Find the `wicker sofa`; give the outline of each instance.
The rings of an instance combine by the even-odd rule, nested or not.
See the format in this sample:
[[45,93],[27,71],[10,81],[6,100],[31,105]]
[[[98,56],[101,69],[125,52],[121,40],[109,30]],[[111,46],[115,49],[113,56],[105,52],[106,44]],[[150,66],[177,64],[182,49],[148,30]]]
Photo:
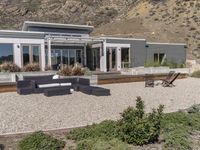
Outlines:
[[110,95],[110,90],[108,89],[98,87],[90,86],[90,81],[89,79],[79,78],[69,78],[57,79],[53,79],[53,75],[49,75],[47,76],[32,76],[24,77],[24,80],[20,81],[17,82],[17,93],[21,95],[26,95],[36,93],[44,93],[44,95],[49,96],[59,95],[70,94],[70,89],[74,89],[75,91],[79,91],[84,93],[86,94],[98,96],[106,96]]

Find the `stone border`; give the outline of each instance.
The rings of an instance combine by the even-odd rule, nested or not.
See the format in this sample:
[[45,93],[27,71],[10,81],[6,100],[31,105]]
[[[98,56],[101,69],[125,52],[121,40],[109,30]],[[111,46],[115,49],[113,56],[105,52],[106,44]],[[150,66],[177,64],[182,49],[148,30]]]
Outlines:
[[22,136],[33,133],[37,131],[42,131],[46,133],[51,133],[55,132],[53,133],[63,132],[67,133],[74,129],[87,127],[85,126],[80,126],[78,127],[64,128],[53,129],[45,130],[40,130],[32,131],[20,132],[16,132],[10,133],[0,134],[0,137],[8,137],[15,136],[13,137]]

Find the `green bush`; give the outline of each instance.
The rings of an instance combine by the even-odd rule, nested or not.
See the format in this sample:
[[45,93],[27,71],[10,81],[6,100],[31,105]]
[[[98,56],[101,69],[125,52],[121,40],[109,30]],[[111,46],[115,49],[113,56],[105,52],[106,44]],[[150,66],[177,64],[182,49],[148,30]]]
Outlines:
[[60,150],[65,147],[65,142],[54,138],[49,135],[45,134],[41,131],[37,131],[39,132],[32,133],[32,134],[27,136],[23,139],[20,141],[18,146],[19,150]]
[[77,146],[77,150],[129,150],[128,144],[124,143],[121,141],[117,139],[108,140],[108,141],[103,140],[99,139],[85,139],[87,140],[83,140],[79,142],[78,142]]
[[191,76],[191,77],[200,78],[200,70],[193,72]]
[[177,112],[165,114],[162,120],[161,125],[162,130],[162,134],[165,140],[164,148],[168,150],[171,150],[172,148],[178,150],[185,150],[192,149],[192,141],[190,137],[190,133],[200,130],[200,113],[198,112],[190,113],[182,112],[178,111],[180,112]]
[[184,68],[187,66],[183,63],[177,64],[178,63],[169,62],[165,61],[162,65],[161,63],[152,61],[153,62],[147,62],[145,63],[145,67],[162,67],[177,68]]
[[132,107],[130,107],[124,111],[121,115],[122,117],[120,121],[119,119],[118,125],[118,129],[120,138],[124,141],[130,144],[141,145],[152,143],[158,140],[161,128],[161,121],[163,114],[163,109],[164,107],[160,105],[158,109],[157,110],[153,109],[153,112],[149,114],[145,114],[144,109],[144,103],[139,96],[136,101],[136,109],[135,109]]
[[165,134],[164,136],[165,140],[164,149],[169,150],[175,149],[178,150],[187,150],[192,149],[191,144],[192,146],[192,141],[188,138],[189,136],[189,132],[188,127],[187,129],[184,125],[180,124],[168,124],[166,128],[165,129]]
[[108,120],[109,121],[103,121],[102,123],[98,124],[94,124],[90,126],[88,126],[84,128],[78,128],[73,130],[68,134],[65,136],[69,139],[70,139],[78,141],[86,139],[96,138],[100,138],[106,140],[110,139],[115,138],[117,133],[116,132],[116,123],[117,122]]

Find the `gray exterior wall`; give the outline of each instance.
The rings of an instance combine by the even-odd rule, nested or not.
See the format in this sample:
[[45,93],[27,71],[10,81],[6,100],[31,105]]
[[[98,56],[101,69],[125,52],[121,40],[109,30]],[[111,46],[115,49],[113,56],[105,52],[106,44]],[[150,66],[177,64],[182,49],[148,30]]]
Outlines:
[[144,66],[144,65],[146,61],[146,40],[144,39],[138,40],[140,39],[120,39],[122,40],[118,39],[107,39],[106,42],[109,43],[127,44],[130,44],[131,48],[130,46],[130,54],[131,66],[134,67]]
[[105,40],[108,43],[128,44],[130,44],[130,52],[131,66],[134,67],[144,66],[146,64],[144,63],[152,62],[154,59],[154,53],[165,53],[167,61],[170,62],[180,64],[185,63],[186,59],[186,46],[185,44],[181,44],[155,43],[146,42],[146,40],[140,39],[142,40],[136,39],[115,39],[110,38]]
[[85,29],[86,30],[80,29],[68,29],[56,28],[42,27],[28,27],[28,31],[40,32],[51,33],[55,33],[70,34],[85,34],[89,35],[90,31]]
[[186,45],[184,44],[165,44],[159,43],[161,44],[157,43],[147,43],[148,46],[147,51],[147,62],[152,62],[154,59],[154,53],[162,53],[166,54],[166,58],[167,62],[181,64],[186,62]]

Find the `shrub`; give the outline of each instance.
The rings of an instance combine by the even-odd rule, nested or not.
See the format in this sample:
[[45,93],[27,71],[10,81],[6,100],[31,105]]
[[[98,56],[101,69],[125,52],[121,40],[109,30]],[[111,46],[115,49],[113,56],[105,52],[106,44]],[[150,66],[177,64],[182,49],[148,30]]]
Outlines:
[[192,77],[200,78],[200,70],[196,71],[194,71],[191,76]]
[[72,69],[72,75],[77,76],[84,75],[86,70],[85,69],[80,66],[82,65],[76,64],[75,65]]
[[49,135],[45,134],[41,131],[37,131],[39,132],[32,133],[32,134],[27,136],[19,142],[19,146],[18,144],[19,150],[60,150],[65,147],[65,142],[54,138]]
[[137,96],[136,105],[136,109],[135,109],[132,107],[130,107],[124,111],[121,115],[122,117],[120,121],[119,119],[118,125],[119,123],[118,127],[119,135],[122,140],[130,144],[141,145],[152,143],[158,140],[161,128],[161,121],[163,114],[163,108],[164,108],[161,104],[157,110],[153,109],[152,113],[148,114],[145,114],[144,109],[144,103],[139,96],[138,98]]
[[78,141],[86,139],[96,138],[100,138],[106,140],[114,138],[117,136],[116,129],[116,123],[115,121],[107,120],[108,121],[104,121],[99,124],[94,124],[90,126],[88,126],[84,128],[78,128],[73,130],[68,134],[66,135],[68,139],[70,139]]
[[23,67],[23,71],[26,72],[34,72],[42,70],[41,69],[39,64],[37,63],[30,63],[32,64],[28,64]]
[[200,106],[198,105],[194,105],[188,109],[187,112],[190,113],[198,113],[200,109]]
[[192,149],[191,145],[192,143],[190,139],[188,138],[189,136],[189,132],[188,128],[186,128],[181,124],[175,124],[171,123],[170,125],[169,123],[165,129],[165,133],[166,132],[164,136],[165,140],[164,148],[167,150],[172,150],[172,148],[178,150],[187,150]]
[[62,65],[58,73],[59,75],[64,76],[71,76],[72,74],[72,67],[68,65]]
[[83,140],[79,142],[78,142],[77,146],[77,150],[129,150],[128,144],[126,144],[121,141],[117,139],[108,140],[108,141],[103,140],[99,139],[85,139],[87,140]]
[[20,72],[21,70],[16,64],[9,62],[4,62],[4,63],[0,65],[0,69],[1,71],[12,72]]
[[178,63],[168,62],[166,61],[162,64],[158,62],[147,62],[145,63],[145,67],[162,67],[177,68],[185,68],[186,66],[187,65],[183,63],[177,64]]
[[45,71],[47,71],[52,70],[52,66],[50,65],[49,65],[45,67]]
[[194,129],[198,129],[194,126],[199,126],[199,121],[195,119],[198,116],[193,116],[193,114],[190,114],[192,115],[182,112],[176,112],[174,113],[165,114],[164,116],[161,124],[162,128],[162,133],[164,137],[165,141],[164,148],[168,150],[171,150],[173,146],[173,148],[179,150],[186,150],[191,149],[191,145],[192,143],[189,137],[189,134],[193,125]]

